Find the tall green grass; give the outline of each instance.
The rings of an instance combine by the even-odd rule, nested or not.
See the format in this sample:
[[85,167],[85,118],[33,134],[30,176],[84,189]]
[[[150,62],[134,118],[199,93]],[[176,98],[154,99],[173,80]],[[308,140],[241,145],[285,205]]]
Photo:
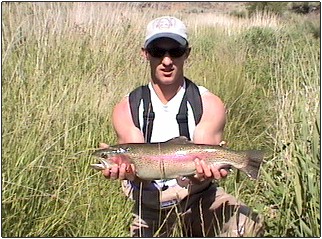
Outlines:
[[[312,237],[320,235],[320,121],[320,80],[319,76],[320,68],[320,53],[316,50],[315,45],[310,38],[304,37],[301,40],[292,38],[288,39],[284,39],[286,44],[292,47],[286,50],[284,45],[278,45],[272,60],[276,63],[272,72],[272,77],[275,81],[273,86],[276,99],[274,106],[276,118],[274,129],[270,134],[273,140],[274,146],[273,160],[269,162],[263,178],[266,179],[266,186],[262,189],[267,191],[267,198],[270,198],[271,208],[278,221],[272,220],[270,225],[275,233],[284,236],[291,236],[296,235],[302,237],[308,236]],[[283,56],[278,52],[284,52]]]
[[[110,237],[128,236],[131,219],[131,202],[124,197],[118,181],[108,181],[88,167],[94,161],[89,155],[99,142],[116,143],[116,137],[111,124],[111,114],[114,104],[136,86],[148,82],[149,72],[147,63],[141,60],[140,51],[147,22],[161,14],[173,14],[189,22],[192,52],[185,71],[187,77],[206,87],[224,100],[228,111],[228,120],[225,133],[225,138],[229,146],[236,149],[263,148],[268,152],[259,182],[254,182],[235,172],[220,184],[264,216],[267,224],[266,236],[320,236],[320,206],[319,202],[320,176],[320,124],[319,111],[320,61],[319,42],[309,30],[294,23],[294,19],[280,24],[267,16],[258,24],[251,18],[252,27],[231,20],[229,26],[204,23],[192,14],[141,9],[134,4],[100,3],[3,3],[2,30],[2,237],[73,236]],[[228,30],[232,27],[237,30],[233,33]]]

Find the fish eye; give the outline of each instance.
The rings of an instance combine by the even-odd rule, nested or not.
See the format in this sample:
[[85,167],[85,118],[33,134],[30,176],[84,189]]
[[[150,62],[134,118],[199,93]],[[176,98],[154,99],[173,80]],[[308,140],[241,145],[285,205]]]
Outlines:
[[102,152],[101,155],[102,158],[108,158],[108,153],[106,152]]

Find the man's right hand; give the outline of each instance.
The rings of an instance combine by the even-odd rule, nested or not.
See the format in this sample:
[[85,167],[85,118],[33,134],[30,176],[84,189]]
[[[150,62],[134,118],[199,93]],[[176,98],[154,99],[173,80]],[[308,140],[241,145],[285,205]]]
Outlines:
[[[114,167],[102,170],[102,174],[103,174],[105,178],[115,180],[115,179],[126,180],[124,179],[132,181],[134,180],[136,176],[135,173],[135,169],[133,164],[129,164],[121,163],[123,164],[112,166]],[[99,148],[104,149],[109,147],[110,146],[104,143],[100,143]],[[112,160],[114,159],[112,158],[111,158]]]

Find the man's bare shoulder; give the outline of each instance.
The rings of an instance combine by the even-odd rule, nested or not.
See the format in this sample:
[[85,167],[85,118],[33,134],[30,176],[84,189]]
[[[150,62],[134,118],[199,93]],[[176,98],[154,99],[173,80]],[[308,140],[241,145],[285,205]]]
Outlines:
[[113,124],[116,129],[118,129],[122,127],[122,125],[126,125],[132,122],[132,117],[130,112],[129,103],[128,97],[124,97],[120,102],[116,104],[113,110],[112,121],[113,119]]
[[203,112],[201,119],[194,132],[193,141],[197,143],[206,144],[212,144],[217,145],[222,141],[222,137],[225,124],[226,120],[226,112],[225,107],[223,101],[219,97],[209,91],[202,94]]
[[135,142],[138,143],[142,143],[144,142],[144,138],[141,131],[134,124],[131,113],[129,103],[129,99],[128,97],[124,97],[114,108],[113,115],[113,125],[118,137],[118,142],[121,143],[131,143]]
[[114,108],[114,113],[112,114],[123,114],[127,112],[128,112],[129,108],[129,97],[127,96],[123,98],[122,98],[120,102],[116,104]]
[[216,111],[221,111],[225,112],[226,111],[225,106],[223,102],[218,96],[214,94],[209,91],[206,92],[201,95],[201,96],[204,107],[204,108],[206,107],[205,111],[206,110],[212,110],[216,109]]

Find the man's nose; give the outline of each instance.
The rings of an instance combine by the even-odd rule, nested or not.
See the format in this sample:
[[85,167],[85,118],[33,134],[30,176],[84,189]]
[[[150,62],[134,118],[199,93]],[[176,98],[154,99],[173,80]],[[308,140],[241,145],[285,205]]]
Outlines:
[[169,65],[173,63],[171,62],[173,62],[171,57],[170,57],[169,53],[166,53],[162,59],[162,64],[165,65]]

